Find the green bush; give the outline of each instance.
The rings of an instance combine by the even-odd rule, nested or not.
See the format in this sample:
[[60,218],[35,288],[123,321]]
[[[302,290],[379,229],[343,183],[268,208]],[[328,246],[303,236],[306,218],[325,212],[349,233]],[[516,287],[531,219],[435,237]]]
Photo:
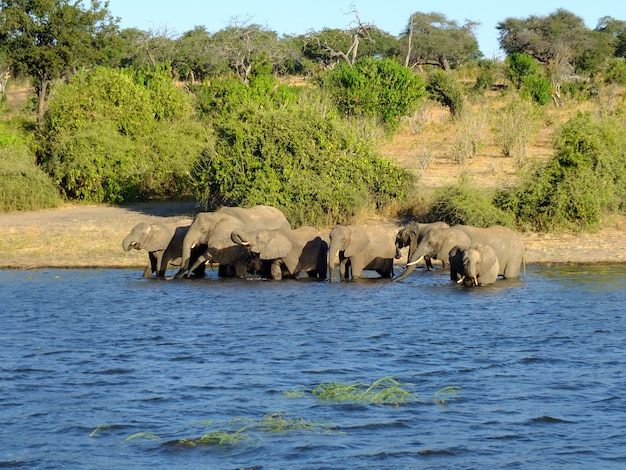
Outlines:
[[[404,199],[413,187],[413,178],[411,174],[379,156],[372,141],[364,137],[354,126],[327,110],[312,98],[304,97],[298,101],[282,100],[280,105],[263,98],[264,106],[257,105],[250,95],[239,101],[239,108],[214,118],[211,122],[215,139],[215,146],[206,148],[193,174],[196,198],[208,207],[227,205],[250,206],[256,204],[266,204],[281,208],[293,225],[310,224],[320,226],[349,221],[361,214],[383,208],[396,201]],[[215,96],[208,92],[205,96],[212,100]],[[259,92],[251,89],[250,94]]]
[[397,129],[401,117],[408,115],[417,108],[419,102],[425,95],[425,86],[420,76],[413,73],[409,68],[402,66],[395,61],[388,59],[380,60],[371,58],[357,60],[352,67],[344,63],[318,76],[318,83],[322,89],[328,92],[342,114],[349,117],[372,117],[378,120],[390,131]]
[[459,224],[472,225],[479,227],[488,227],[492,225],[504,225],[510,227],[515,225],[515,219],[494,204],[495,191],[480,189],[473,184],[467,176],[461,176],[456,184],[441,187],[433,193],[433,203],[430,209],[429,218],[433,220],[441,220],[451,225]]
[[168,75],[161,71],[131,73],[127,70],[123,71],[104,68],[96,68],[89,73],[85,72],[78,73],[68,84],[59,86],[50,99],[40,142],[40,163],[68,198],[97,203],[119,203],[151,198],[167,198],[191,192],[191,171],[207,140],[207,134],[193,115],[192,99],[184,92],[174,87]]
[[550,82],[545,78],[535,75],[524,77],[521,92],[522,95],[527,97],[532,101],[540,105],[547,105],[552,99]]
[[525,79],[530,76],[537,76],[539,72],[539,67],[536,60],[532,57],[526,54],[518,53],[513,53],[506,57],[505,65],[507,76],[514,86],[520,89],[523,84]]
[[429,75],[426,89],[432,98],[448,108],[453,116],[459,116],[464,111],[464,97],[463,88],[459,81],[450,73],[440,70],[436,70]]
[[36,210],[45,208],[56,207],[60,204],[61,198],[52,181],[36,164],[34,154],[30,151],[26,142],[17,134],[7,130],[4,126],[0,125],[0,151],[2,155],[0,162],[0,212],[5,212],[29,210]]
[[555,142],[555,156],[547,163],[533,167],[516,189],[502,192],[497,198],[498,206],[516,216],[519,224],[536,230],[575,229],[596,227],[604,213],[615,211],[623,212],[626,202],[626,126],[617,118],[601,118],[586,114],[580,114],[560,127],[556,135]]
[[486,227],[494,225],[514,226],[515,221],[509,214],[497,207],[494,203],[495,192],[488,190],[480,189],[474,186],[469,178],[462,176],[456,184],[445,186],[436,190],[433,195],[434,202],[431,207],[429,216],[433,220],[442,220],[451,225],[458,224],[471,225],[481,227]]

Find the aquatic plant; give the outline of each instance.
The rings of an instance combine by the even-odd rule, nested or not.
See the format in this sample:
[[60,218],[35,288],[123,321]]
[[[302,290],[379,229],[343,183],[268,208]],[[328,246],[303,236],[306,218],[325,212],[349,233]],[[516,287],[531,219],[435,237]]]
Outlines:
[[357,383],[351,384],[344,384],[337,382],[319,385],[311,391],[312,395],[323,400],[340,401],[348,401],[372,404],[385,404],[398,405],[417,400],[417,396],[406,390],[402,384],[392,377],[384,377],[370,384]]
[[161,438],[153,434],[146,432],[139,432],[130,436],[125,439],[125,442],[128,442],[134,439],[138,438],[142,438],[150,440],[160,440]]
[[442,388],[435,392],[432,399],[435,403],[439,404],[444,405],[446,404],[449,398],[457,398],[461,389],[460,387],[456,386],[451,386]]

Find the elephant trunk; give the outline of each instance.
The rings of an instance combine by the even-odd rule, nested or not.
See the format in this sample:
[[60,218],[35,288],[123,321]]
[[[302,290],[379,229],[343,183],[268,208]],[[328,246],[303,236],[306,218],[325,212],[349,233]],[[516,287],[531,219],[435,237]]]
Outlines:
[[400,281],[404,279],[414,272],[416,268],[416,265],[424,259],[425,255],[418,254],[417,250],[415,250],[409,254],[409,258],[408,258],[405,270],[401,275],[393,279],[392,282],[396,282]]
[[331,243],[328,250],[328,260],[329,280],[332,284],[335,278],[335,265],[339,258],[339,254],[340,248],[335,245]]
[[409,275],[415,271],[416,267],[415,266],[417,265],[413,264],[407,264],[406,267],[405,271],[399,276],[393,279],[392,278],[392,282],[397,282],[402,280],[409,276]]
[[124,238],[124,239],[122,243],[123,249],[126,251],[130,251],[131,249],[136,247],[137,243],[134,239],[134,237],[130,235],[129,235]]
[[181,255],[181,263],[180,268],[178,272],[175,276],[175,278],[182,278],[186,272],[189,268],[192,251],[194,244],[191,239],[186,236],[183,241]]

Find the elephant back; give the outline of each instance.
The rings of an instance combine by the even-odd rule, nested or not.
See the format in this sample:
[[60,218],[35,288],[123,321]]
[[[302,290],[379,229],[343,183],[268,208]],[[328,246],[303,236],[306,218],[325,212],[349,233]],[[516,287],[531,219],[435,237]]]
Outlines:
[[232,216],[240,220],[247,230],[273,229],[290,230],[291,228],[290,224],[283,213],[278,209],[270,206],[258,205],[250,208],[230,207],[225,207],[219,210],[219,212]]

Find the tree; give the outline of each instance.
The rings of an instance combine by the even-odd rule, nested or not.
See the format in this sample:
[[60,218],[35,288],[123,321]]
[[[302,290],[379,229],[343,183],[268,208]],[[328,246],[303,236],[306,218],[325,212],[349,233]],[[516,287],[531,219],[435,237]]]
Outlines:
[[195,80],[203,81],[214,68],[215,70],[214,55],[211,49],[211,36],[203,26],[197,26],[197,27],[181,35],[176,41],[176,51],[173,66],[180,78],[190,80],[192,85],[195,84]]
[[[351,68],[358,59],[368,57],[386,58],[390,54],[394,54],[397,46],[394,39],[388,34],[368,23],[362,22],[356,7],[352,4],[350,13],[354,15],[354,19],[350,24],[350,28],[346,30],[330,29],[324,29],[320,32],[309,34],[304,52],[305,56],[311,57],[324,64],[325,68],[332,68],[342,60]],[[359,48],[362,44],[368,44],[369,46]]]
[[474,28],[480,23],[468,21],[463,25],[459,25],[456,21],[448,20],[442,13],[423,13],[417,12],[412,14],[405,30],[401,35],[400,41],[406,57],[405,62],[406,66],[420,67],[427,64],[436,65],[447,71],[465,62],[478,59],[482,56],[478,47],[478,43],[474,33]]
[[606,16],[599,19],[595,31],[609,35],[611,45],[614,49],[614,57],[626,57],[626,21],[618,20],[609,16]]
[[112,38],[116,36],[118,19],[111,16],[108,10],[108,2],[102,3],[96,0],[91,0],[90,9],[82,9],[80,1],[60,0],[0,0],[0,41],[7,45],[13,68],[33,78],[38,97],[37,120],[41,124],[44,113],[45,100],[51,84],[56,80],[75,71],[82,66],[106,61]]
[[533,57],[543,64],[551,67],[551,79],[555,84],[575,74],[583,73],[592,74],[598,71],[601,63],[608,56],[612,55],[608,35],[589,30],[585,25],[583,19],[564,9],[559,9],[546,16],[531,16],[526,19],[507,18],[495,27],[499,32],[499,39],[500,47],[509,55],[513,53],[523,53]]
[[276,32],[266,29],[259,25],[253,24],[239,24],[236,20],[234,24],[214,34],[211,39],[212,49],[216,57],[226,62],[230,68],[239,78],[244,83],[248,83],[256,66],[266,63],[272,66],[282,60],[282,50]]

